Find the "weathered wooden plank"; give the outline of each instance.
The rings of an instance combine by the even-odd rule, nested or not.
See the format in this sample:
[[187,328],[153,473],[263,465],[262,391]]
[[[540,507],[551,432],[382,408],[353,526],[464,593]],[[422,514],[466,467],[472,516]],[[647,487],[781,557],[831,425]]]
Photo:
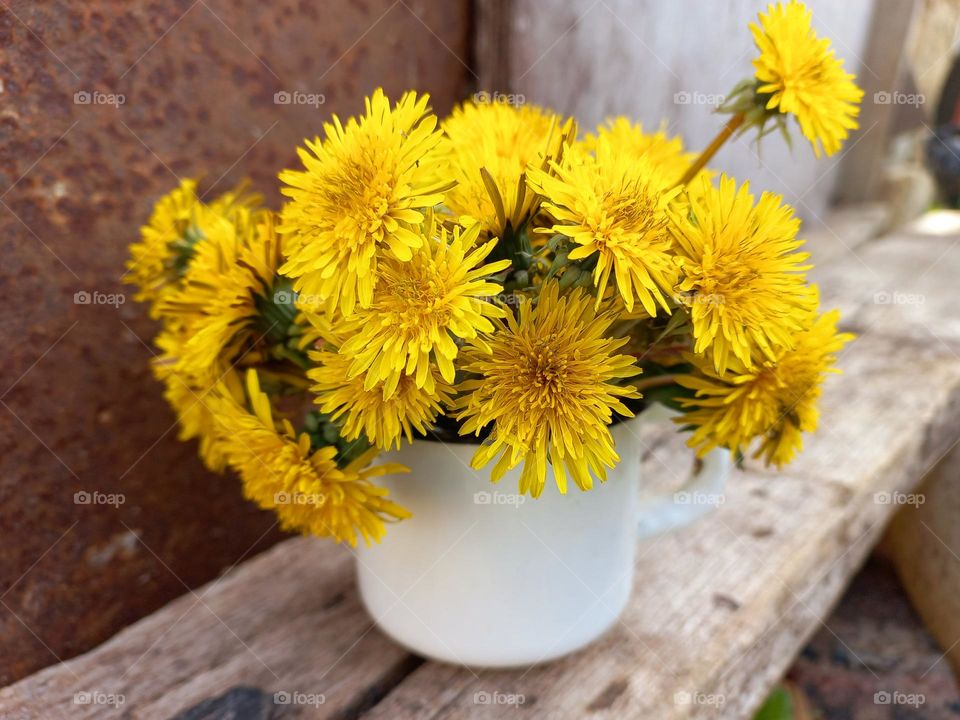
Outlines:
[[890,497],[900,508],[883,540],[882,549],[893,562],[910,600],[939,644],[944,654],[940,661],[951,665],[955,674],[960,674],[960,597],[956,590],[960,581],[960,524],[956,521],[960,514],[960,449],[955,448],[939,465],[932,470],[915,493]]
[[822,220],[807,221],[803,225],[798,236],[805,240],[804,250],[811,253],[813,262],[817,267],[845,259],[856,261],[857,248],[875,238],[885,230],[889,217],[889,210],[882,204],[864,205],[839,209],[830,213]]
[[880,171],[890,140],[890,132],[897,106],[891,101],[893,91],[898,91],[903,51],[919,4],[913,0],[875,0],[865,49],[861,60],[850,69],[857,74],[864,94],[859,121],[861,126],[873,130],[862,135],[857,143],[849,145],[838,168],[836,198],[838,202],[857,203],[877,197],[877,189],[883,177]]
[[[6,720],[37,720],[118,717],[167,718],[240,685],[261,690],[273,702],[275,693],[285,693],[299,708],[321,718],[343,716],[385,684],[392,686],[408,669],[412,657],[374,630],[353,588],[353,556],[343,549],[314,539],[295,539],[283,543],[195,592],[187,594],[112,638],[93,652],[44,670],[0,692],[0,716]],[[110,704],[110,695],[122,699],[122,704]]]
[[859,246],[846,253],[842,262],[830,262],[817,266],[810,277],[821,286],[823,304],[841,309],[846,325],[863,334],[910,338],[921,344],[930,344],[957,349],[960,345],[960,319],[955,290],[960,262],[960,236],[898,233],[894,236]]
[[513,0],[478,0],[473,3],[475,32],[474,47],[474,59],[478,74],[477,80],[478,90],[490,92],[510,92],[510,62],[509,44],[511,39],[510,26],[513,13]]

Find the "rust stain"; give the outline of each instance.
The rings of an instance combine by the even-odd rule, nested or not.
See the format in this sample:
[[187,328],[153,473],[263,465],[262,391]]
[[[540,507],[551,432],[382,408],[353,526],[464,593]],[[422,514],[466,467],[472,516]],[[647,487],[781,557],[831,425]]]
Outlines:
[[[173,420],[148,369],[149,341],[155,328],[129,298],[118,307],[74,304],[75,292],[129,293],[120,281],[127,247],[155,199],[183,177],[206,173],[206,187],[218,192],[247,176],[276,205],[276,171],[295,162],[295,145],[320,132],[329,113],[354,114],[362,105],[362,96],[381,84],[393,95],[409,87],[431,92],[439,112],[466,94],[471,75],[450,51],[469,59],[469,9],[467,1],[403,5],[384,0],[321,6],[304,0],[175,2],[129,5],[106,1],[36,3],[13,0],[0,13],[0,215],[0,282],[5,308],[0,324],[4,355],[0,415],[0,533],[5,542],[0,558],[0,591],[10,611],[0,608],[0,686],[95,646],[126,625],[280,538],[271,517],[243,501],[235,478],[204,473],[195,456],[195,446],[177,442]],[[281,91],[323,94],[322,105],[275,104],[274,95]],[[122,505],[73,503],[79,491],[124,495]],[[138,544],[131,545],[129,529],[136,529]]]

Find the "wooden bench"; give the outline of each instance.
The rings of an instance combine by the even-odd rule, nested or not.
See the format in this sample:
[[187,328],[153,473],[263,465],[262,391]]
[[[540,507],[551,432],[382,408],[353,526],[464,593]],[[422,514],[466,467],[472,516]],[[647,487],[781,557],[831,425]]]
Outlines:
[[[841,307],[846,327],[860,334],[839,359],[845,374],[830,378],[824,391],[821,430],[807,441],[807,451],[781,475],[751,464],[733,476],[723,506],[692,527],[642,543],[634,596],[620,623],[594,646],[553,664],[514,671],[482,671],[425,662],[383,637],[364,613],[354,587],[354,558],[350,550],[308,538],[289,540],[185,595],[86,654],[42,671],[0,691],[0,717],[7,719],[283,717],[355,718],[392,720],[420,718],[750,718],[813,631],[823,626],[831,608],[897,509],[897,493],[909,494],[960,438],[960,304],[957,299],[960,235],[924,236],[904,232],[871,241],[879,216],[872,208],[832,217],[829,230],[809,233],[825,305]],[[650,436],[646,466],[652,477],[673,475],[680,438],[663,430]]]

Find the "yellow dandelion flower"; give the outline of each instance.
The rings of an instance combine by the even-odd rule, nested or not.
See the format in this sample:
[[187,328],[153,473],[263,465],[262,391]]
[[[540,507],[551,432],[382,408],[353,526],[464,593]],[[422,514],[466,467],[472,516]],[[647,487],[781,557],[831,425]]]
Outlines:
[[330,446],[313,449],[308,433],[296,434],[288,420],[275,421],[268,396],[261,391],[255,370],[247,370],[247,391],[251,412],[234,398],[224,395],[219,396],[215,406],[222,444],[230,465],[241,477],[245,496],[262,508],[275,510],[283,529],[335,539],[356,546],[358,533],[369,544],[372,539],[378,541],[385,535],[385,523],[409,517],[409,512],[387,499],[388,490],[372,483],[371,479],[377,476],[406,471],[402,466],[391,464],[367,467],[377,452],[373,448],[343,468],[338,467],[336,460],[337,448]]
[[305,299],[300,296],[296,296],[295,306],[297,311],[295,320],[301,329],[300,348],[306,350],[325,346],[338,347],[344,342],[344,336],[341,331],[344,324],[343,318],[331,318],[325,311],[323,306],[319,306],[310,298]]
[[[583,149],[588,152],[594,152],[599,137],[607,138],[611,145],[616,148],[618,153],[623,153],[634,159],[645,157],[660,171],[664,174],[671,184],[679,183],[684,174],[697,158],[697,154],[685,151],[683,141],[679,136],[669,136],[663,128],[654,133],[645,132],[641,123],[634,124],[627,117],[619,116],[598,127],[596,134],[587,134],[581,142]],[[704,169],[701,174],[711,178],[714,173]]]
[[482,103],[468,102],[456,107],[441,125],[445,136],[437,148],[437,155],[445,160],[456,185],[446,194],[445,205],[467,225],[476,220],[490,236],[500,237],[508,224],[515,229],[523,224],[534,207],[536,196],[527,189],[523,178],[528,166],[544,167],[547,160],[557,157],[566,136],[571,133],[572,124],[562,128],[560,117],[547,110],[531,105],[514,106],[505,101],[496,100]]
[[416,228],[424,219],[424,210],[440,203],[449,184],[440,174],[440,162],[427,156],[440,139],[436,117],[428,112],[428,96],[405,93],[393,108],[380,88],[365,103],[365,114],[358,119],[350,118],[344,126],[336,116],[324,126],[325,140],[305,141],[306,148],[297,150],[305,170],[286,170],[280,173],[283,194],[290,198],[282,212],[281,232],[289,235],[288,261],[280,271],[296,280],[296,291],[321,298],[331,311],[336,307],[349,316],[356,305],[370,307],[379,274],[378,263],[384,250],[400,261],[409,260],[422,239]]
[[738,189],[733,178],[723,176],[717,189],[703,179],[699,200],[693,197],[688,217],[678,218],[674,228],[682,273],[677,292],[690,309],[696,354],[711,353],[717,371],[722,374],[735,356],[746,368],[752,368],[756,356],[772,361],[780,348],[792,346],[794,334],[802,329],[810,312],[816,307],[816,293],[804,282],[809,253],[797,252],[804,242],[795,238],[800,224],[789,206],[781,203],[781,196],[764,192],[756,204],[746,182]]
[[792,114],[797,120],[803,134],[810,142],[818,158],[822,149],[829,156],[838,151],[849,131],[859,127],[856,119],[864,92],[854,83],[854,76],[845,72],[842,59],[837,58],[828,38],[819,38],[811,26],[812,11],[801,3],[793,0],[785,5],[781,3],[769,4],[766,13],[758,14],[759,24],[751,23],[750,28],[760,54],[753,62],[758,86],[756,91],[761,97],[768,96],[766,110]]
[[775,361],[763,362],[750,371],[736,361],[728,374],[722,377],[706,362],[697,363],[699,373],[681,377],[679,384],[696,392],[695,397],[680,400],[686,412],[675,421],[694,430],[688,444],[702,455],[720,445],[735,452],[744,451],[755,438],[762,438],[754,457],[763,457],[766,463],[781,466],[790,462],[802,446],[802,434],[816,429],[818,422],[817,402],[821,394],[821,385],[827,373],[840,372],[834,367],[837,352],[854,337],[850,333],[837,333],[838,311],[831,311],[816,318],[809,327],[798,334],[793,348],[782,351]]
[[403,437],[412,443],[414,433],[425,434],[452,397],[453,389],[439,374],[436,367],[431,367],[424,383],[419,386],[413,376],[404,374],[388,394],[382,382],[369,387],[363,375],[351,376],[352,358],[343,354],[320,350],[309,355],[319,365],[307,371],[308,377],[316,383],[312,388],[321,411],[329,416],[331,421],[341,425],[341,437],[350,442],[362,436],[379,449],[399,448]]
[[353,359],[350,370],[351,378],[364,373],[366,389],[382,383],[387,394],[391,394],[404,374],[414,378],[417,386],[422,388],[431,376],[431,363],[435,363],[446,383],[453,383],[455,375],[454,361],[458,353],[457,341],[475,338],[479,332],[492,333],[491,317],[502,317],[506,311],[489,301],[502,291],[502,286],[484,279],[510,266],[510,260],[482,264],[497,243],[496,239],[474,248],[481,227],[476,224],[464,232],[456,226],[449,238],[446,228],[437,228],[432,213],[426,225],[423,242],[408,262],[386,261],[381,268],[381,282],[376,289],[372,305],[350,317],[343,334],[348,337],[339,352]]
[[272,302],[272,295],[284,254],[281,238],[275,231],[273,213],[258,213],[259,226],[253,227],[254,217],[248,211],[238,210],[232,223],[222,219],[210,226],[206,240],[198,246],[195,257],[184,275],[181,283],[158,304],[160,315],[185,327],[191,335],[182,348],[178,368],[184,373],[200,376],[214,368],[219,357],[228,362],[237,356],[263,325],[263,335],[274,329],[266,325],[261,313],[265,305]]
[[632,414],[619,398],[639,398],[633,387],[618,383],[639,373],[632,357],[615,353],[628,341],[603,336],[616,317],[611,311],[597,312],[589,295],[579,288],[561,298],[557,282],[551,281],[543,286],[536,304],[528,298],[521,300],[518,319],[509,314],[490,337],[472,341],[464,350],[463,370],[476,375],[457,386],[462,395],[454,404],[462,421],[461,434],[479,433],[492,424],[491,435],[473,456],[472,465],[479,470],[499,454],[491,479],[496,483],[507,470],[523,463],[519,492],[539,496],[544,489],[548,460],[551,464],[559,491],[566,493],[568,471],[580,489],[591,489],[594,475],[604,482],[607,468],[619,462],[608,426],[615,412],[627,417]]
[[141,240],[131,245],[125,282],[139,287],[134,299],[154,303],[149,312],[155,318],[161,316],[155,303],[171,291],[185,271],[196,252],[198,245],[207,235],[211,227],[223,221],[232,222],[238,212],[255,212],[262,200],[259,196],[246,193],[242,187],[221,195],[209,204],[204,204],[196,194],[197,180],[182,180],[179,186],[158,200],[146,225],[141,228]]
[[586,260],[595,261],[593,275],[599,307],[612,273],[618,291],[628,309],[632,310],[636,298],[651,317],[657,313],[657,304],[669,313],[668,297],[678,279],[669,227],[671,221],[668,210],[681,191],[667,176],[646,158],[638,158],[619,152],[609,137],[597,137],[593,153],[567,151],[561,164],[553,163],[553,174],[532,169],[528,181],[532,189],[543,196],[543,206],[554,219],[555,224],[540,231],[562,234],[577,244],[568,256],[571,261]]
[[164,386],[164,397],[176,414],[179,428],[178,438],[183,441],[197,437],[199,445],[199,455],[206,468],[220,473],[226,468],[226,459],[223,448],[219,441],[216,418],[212,409],[212,394],[215,387],[219,385],[219,392],[225,392],[234,397],[243,398],[242,382],[236,372],[231,368],[219,365],[209,373],[210,380],[204,382],[177,369],[187,338],[183,331],[169,327],[164,329],[156,336],[155,343],[161,352],[152,362],[153,374]]
[[131,258],[127,262],[127,282],[138,286],[138,291],[134,296],[135,300],[152,302],[158,299],[167,285],[176,279],[173,273],[177,247],[192,245],[197,217],[203,207],[196,196],[196,180],[183,180],[179,186],[157,201],[147,224],[141,227],[141,241],[130,245]]

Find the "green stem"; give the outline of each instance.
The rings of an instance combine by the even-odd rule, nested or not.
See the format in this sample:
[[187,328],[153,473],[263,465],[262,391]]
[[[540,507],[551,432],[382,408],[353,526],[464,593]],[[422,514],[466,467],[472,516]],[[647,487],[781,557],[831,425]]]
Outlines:
[[688,169],[677,185],[682,186],[688,184],[706,165],[729,138],[738,130],[745,120],[745,113],[737,113],[730,118],[723,128],[704,151],[700,155],[694,163]]
[[648,377],[631,383],[636,390],[640,391],[676,384],[677,379],[681,376],[674,374],[667,374]]

